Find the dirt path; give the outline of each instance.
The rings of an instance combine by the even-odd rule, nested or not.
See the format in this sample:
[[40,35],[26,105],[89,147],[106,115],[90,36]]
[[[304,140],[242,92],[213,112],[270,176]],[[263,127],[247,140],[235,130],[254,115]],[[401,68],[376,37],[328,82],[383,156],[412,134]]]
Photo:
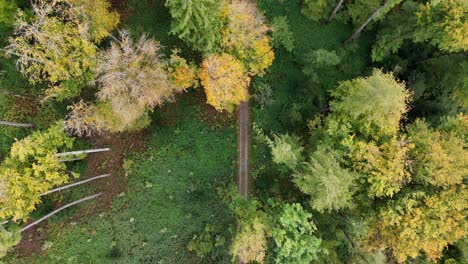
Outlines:
[[238,190],[241,195],[246,198],[248,197],[249,182],[248,165],[249,155],[248,157],[249,141],[249,106],[248,102],[242,102],[239,107],[237,115],[238,115],[238,159],[237,182]]

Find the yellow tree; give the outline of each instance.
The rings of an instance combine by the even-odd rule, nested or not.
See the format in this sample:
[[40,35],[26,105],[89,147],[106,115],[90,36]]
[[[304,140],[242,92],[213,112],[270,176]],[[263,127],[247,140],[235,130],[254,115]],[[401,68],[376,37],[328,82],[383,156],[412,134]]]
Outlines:
[[89,23],[89,30],[92,40],[97,43],[107,37],[116,27],[119,22],[119,14],[114,11],[110,12],[110,3],[106,0],[95,0],[91,1],[87,0],[70,0],[70,3],[77,7],[81,8],[82,14],[86,16],[83,19]]
[[442,255],[442,251],[449,245],[464,237],[468,234],[466,217],[468,208],[468,191],[464,183],[468,176],[466,138],[467,119],[461,114],[458,118],[446,118],[437,129],[431,129],[425,122],[418,120],[408,127],[408,140],[413,146],[409,153],[410,164],[409,169],[414,185],[408,185],[395,198],[390,200],[369,218],[370,230],[368,237],[363,242],[365,249],[372,250],[390,248],[399,262],[403,263],[409,258],[415,258],[421,253],[425,253],[428,259],[435,261]]
[[246,73],[242,63],[229,54],[224,53],[222,54],[212,54],[203,60],[199,73],[199,77],[206,93],[208,103],[215,107],[219,112],[224,110],[231,112],[243,101],[248,100],[248,86],[250,82],[250,79]]
[[66,171],[66,166],[56,155],[58,151],[71,148],[74,140],[66,135],[62,124],[58,123],[45,131],[38,131],[20,141],[13,144],[10,154],[0,165],[0,219],[6,219],[11,218],[14,220],[23,219],[31,212],[40,201],[40,194],[49,190],[53,187],[67,182],[70,178]]
[[245,64],[248,70],[250,75],[263,75],[265,70],[271,65],[274,59],[274,55],[270,43],[270,39],[267,34],[269,30],[265,22],[265,18],[258,10],[255,4],[249,1],[233,0],[228,7],[228,23],[223,33],[223,38],[222,45],[227,52],[235,56]]
[[45,83],[51,87],[45,92],[48,96],[60,99],[71,98],[79,94],[81,90],[93,77],[92,71],[96,65],[97,43],[109,34],[118,23],[118,14],[108,12],[109,4],[104,0],[90,1],[76,0],[70,1],[56,0],[48,1],[38,0],[33,2],[32,7],[33,13],[31,17],[20,12],[17,17],[16,26],[13,37],[9,39],[10,45],[5,48],[6,55],[13,55],[17,57],[17,65],[20,71],[29,78],[32,83]]

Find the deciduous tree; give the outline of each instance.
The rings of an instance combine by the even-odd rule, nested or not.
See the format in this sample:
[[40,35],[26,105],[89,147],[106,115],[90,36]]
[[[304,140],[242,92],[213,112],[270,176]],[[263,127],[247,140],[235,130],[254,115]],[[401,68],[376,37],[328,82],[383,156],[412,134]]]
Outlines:
[[311,196],[311,204],[312,208],[320,212],[336,210],[342,209],[350,206],[353,193],[353,181],[357,178],[353,173],[341,166],[336,152],[332,150],[328,150],[322,147],[311,154],[310,161],[304,162],[302,167],[298,168],[297,172],[293,176],[293,180],[302,192]]
[[110,3],[106,0],[69,0],[73,5],[81,8],[82,10],[83,19],[89,23],[89,32],[92,40],[96,43],[98,43],[109,35],[116,27],[119,22],[119,14],[115,11],[110,12]]
[[100,54],[100,61],[96,69],[98,78],[97,79],[100,89],[97,95],[100,102],[96,107],[96,120],[98,128],[107,129],[113,132],[128,130],[136,127],[141,128],[141,121],[147,117],[148,112],[170,100],[177,88],[173,83],[166,64],[162,59],[160,43],[143,36],[135,43],[131,38],[128,32],[121,32],[120,41],[112,43],[111,47]]
[[296,204],[284,204],[282,211],[278,218],[276,220],[276,224],[272,231],[272,236],[276,246],[275,249],[276,254],[275,263],[292,263],[296,264],[303,263],[310,263],[317,258],[317,254],[319,250],[321,242],[321,239],[314,235],[317,229],[311,219],[312,215],[304,210],[300,204],[294,203]]
[[205,58],[202,64],[199,72],[199,76],[206,93],[208,103],[215,107],[219,111],[227,110],[228,112],[232,112],[237,105],[248,99],[248,92],[247,88],[250,82],[250,79],[247,74],[242,63],[229,54],[224,53],[222,54],[212,54]]
[[428,1],[424,4],[419,4],[413,1],[406,1],[401,9],[397,12],[392,13],[386,21],[378,34],[377,41],[372,50],[372,59],[375,61],[382,61],[386,56],[399,50],[406,39],[418,43],[428,42],[437,47],[441,50],[449,52],[456,52],[468,50],[468,38],[466,33],[468,12],[463,0],[448,0],[446,1]]
[[338,116],[343,120],[350,123],[354,127],[355,131],[372,138],[378,138],[383,135],[395,135],[399,128],[399,123],[403,116],[408,110],[407,103],[410,97],[410,93],[405,89],[405,85],[396,81],[392,75],[383,73],[379,70],[375,69],[370,77],[364,78],[360,77],[349,81],[342,82],[336,89],[331,92],[333,99],[330,105],[333,115]]
[[[26,219],[28,215],[40,201],[40,194],[45,192],[56,186],[67,182],[71,178],[66,172],[66,165],[55,155],[61,150],[71,149],[74,139],[67,136],[61,123],[57,124],[44,131],[38,131],[23,139],[14,143],[11,149],[10,155],[0,164],[0,219],[7,219],[11,218],[15,221],[19,219]],[[73,177],[78,177],[74,173]]]
[[267,68],[271,65],[274,59],[274,54],[270,45],[270,39],[267,34],[269,29],[265,22],[265,17],[258,10],[254,3],[247,1],[233,0],[228,6],[228,10],[227,17],[228,21],[227,26],[223,33],[223,38],[222,45],[226,52],[236,57],[244,63],[250,75],[258,75],[262,76]]
[[95,65],[96,47],[90,38],[86,23],[81,20],[80,14],[75,13],[76,9],[60,0],[52,1],[38,1],[32,5],[33,15],[29,20],[23,12],[18,13],[16,21],[17,26],[14,32],[14,37],[10,38],[10,45],[5,48],[6,54],[18,56],[17,65],[20,71],[29,78],[32,83],[46,83],[52,87],[47,91],[48,96],[56,97],[60,99],[74,97],[79,93],[83,84],[90,80],[91,72]]

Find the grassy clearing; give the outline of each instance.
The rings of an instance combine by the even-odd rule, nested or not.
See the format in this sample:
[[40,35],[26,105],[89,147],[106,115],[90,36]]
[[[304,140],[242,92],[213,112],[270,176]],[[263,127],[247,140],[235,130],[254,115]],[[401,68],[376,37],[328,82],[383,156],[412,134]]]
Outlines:
[[[189,94],[179,98],[180,103],[175,103],[162,113],[155,114],[156,121],[149,135],[147,152],[130,155],[127,160],[128,185],[125,191],[112,201],[111,210],[73,223],[59,223],[53,219],[49,230],[44,231],[48,234],[46,245],[51,246],[38,256],[20,260],[21,263],[199,263],[200,259],[188,251],[186,246],[195,233],[201,232],[206,224],[214,226],[217,233],[222,234],[229,241],[228,227],[233,222],[226,207],[217,196],[216,188],[225,185],[234,177],[232,167],[236,156],[235,131],[232,126],[222,129],[210,129],[196,117],[205,103]],[[219,249],[211,259],[205,259],[202,263],[229,263],[229,258],[226,247]],[[160,126],[168,114],[174,119],[172,112],[176,108],[179,113],[171,125]]]

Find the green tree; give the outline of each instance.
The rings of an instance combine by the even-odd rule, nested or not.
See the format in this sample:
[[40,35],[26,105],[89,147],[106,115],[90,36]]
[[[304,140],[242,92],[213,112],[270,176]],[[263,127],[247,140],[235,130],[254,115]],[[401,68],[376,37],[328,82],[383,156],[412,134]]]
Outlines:
[[273,19],[271,23],[272,33],[272,43],[275,48],[284,47],[288,52],[292,52],[294,49],[294,36],[291,30],[286,16],[278,16]]
[[221,35],[224,18],[223,14],[225,7],[224,1],[210,0],[167,0],[166,5],[170,11],[172,18],[172,28],[171,32],[189,44],[193,48],[202,52],[207,53],[219,50],[220,47]]
[[348,170],[341,167],[336,151],[320,148],[312,153],[309,162],[305,162],[302,167],[293,176],[293,180],[302,192],[311,196],[311,204],[312,208],[320,212],[337,210],[349,207],[352,199],[353,191],[353,181],[356,177]]
[[407,103],[410,97],[409,92],[405,89],[405,85],[396,81],[392,75],[383,73],[380,70],[374,69],[371,76],[364,78],[360,77],[352,80],[342,82],[336,89],[331,92],[333,99],[330,104],[330,108],[334,115],[344,122],[350,123],[355,131],[372,138],[378,138],[383,135],[395,135],[399,128],[399,123],[403,116],[408,110]]
[[302,153],[303,149],[300,138],[296,136],[291,136],[287,134],[283,135],[279,135],[273,134],[273,140],[268,139],[268,145],[270,145],[273,162],[286,165],[289,169],[295,169],[299,165],[302,160]]
[[353,4],[348,7],[348,12],[350,15],[353,23],[358,26],[350,37],[344,41],[344,45],[345,44],[349,43],[359,36],[359,35],[371,22],[380,20],[391,10],[397,5],[404,0],[387,0],[383,1],[379,0],[358,0],[353,2]]
[[333,6],[334,8],[335,1],[333,0],[304,0],[303,2],[302,13],[308,18],[312,20],[317,22],[327,17],[332,11]]
[[341,62],[341,57],[334,50],[330,51],[323,49],[319,49],[317,50],[312,50],[305,54],[304,61],[303,72],[308,76],[315,82],[319,82],[320,78],[319,77],[321,72],[329,70],[335,66],[339,65]]
[[299,264],[304,263],[310,263],[317,258],[317,255],[320,249],[321,239],[315,236],[315,233],[317,229],[311,219],[312,215],[304,210],[300,204],[297,203],[293,204],[283,204],[282,211],[278,219],[276,219],[276,223],[271,233],[275,244],[275,253],[276,251],[275,263]]
[[12,230],[7,230],[2,224],[0,227],[0,258],[4,257],[8,251],[10,249],[15,246],[20,242],[21,238],[21,234],[15,230],[18,228],[12,228]]
[[402,8],[397,12],[393,12],[384,23],[382,28],[377,35],[377,40],[372,51],[372,59],[375,61],[381,61],[390,54],[397,52],[403,44],[405,40],[410,40],[416,43],[421,43],[428,42],[443,51],[451,52],[468,51],[468,38],[466,32],[468,12],[463,0],[448,0],[446,1],[428,1],[424,4],[419,4],[413,1],[405,1]]
[[14,21],[14,15],[18,7],[17,6],[14,0],[0,0],[0,25],[4,26],[8,26],[8,27],[12,25]]

